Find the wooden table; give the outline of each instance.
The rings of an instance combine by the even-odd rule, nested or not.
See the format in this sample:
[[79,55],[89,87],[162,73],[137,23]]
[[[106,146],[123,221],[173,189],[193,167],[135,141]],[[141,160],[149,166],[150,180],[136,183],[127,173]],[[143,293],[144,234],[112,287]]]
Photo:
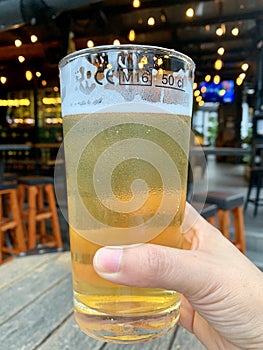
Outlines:
[[74,320],[72,305],[72,294],[70,260],[70,252],[64,252],[20,257],[0,267],[0,330],[1,350],[87,350],[130,350],[164,350],[168,349],[193,350],[201,350],[205,349],[194,336],[180,327],[176,327],[162,337],[154,341],[142,344],[130,345],[124,345],[105,343],[96,340],[83,333],[76,324]]

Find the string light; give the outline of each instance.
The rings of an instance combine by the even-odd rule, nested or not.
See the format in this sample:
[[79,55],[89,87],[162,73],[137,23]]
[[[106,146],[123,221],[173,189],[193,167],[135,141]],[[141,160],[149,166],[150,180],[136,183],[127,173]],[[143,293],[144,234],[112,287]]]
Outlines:
[[223,47],[219,47],[221,48],[218,48],[217,53],[222,56],[224,54],[225,50]]
[[18,47],[22,46],[22,41],[18,39],[16,39],[15,42],[15,46]]
[[140,0],[133,0],[133,6],[134,8],[138,8],[142,5],[141,4]]
[[25,57],[21,55],[22,56],[18,56],[18,60],[21,64],[22,63],[25,61]]
[[149,26],[154,26],[155,25],[155,21],[154,17],[149,17],[147,22]]
[[40,73],[42,72],[37,71],[36,74],[37,77],[40,78],[42,74]]
[[42,80],[42,83],[41,81],[42,86],[45,86],[43,87],[47,86],[47,81],[46,80]]
[[216,35],[218,36],[222,36],[223,35],[223,31],[222,27],[218,27],[216,30]]
[[194,96],[197,97],[200,95],[200,90],[195,90],[194,92]]
[[231,32],[233,36],[238,36],[239,34],[239,30],[236,26],[235,28],[233,28]]
[[239,77],[237,77],[236,82],[236,83],[238,86],[242,85],[243,81],[243,79]]
[[193,8],[189,8],[185,11],[187,12],[185,13],[187,17],[192,18],[193,17],[195,13]]
[[217,59],[215,62],[214,66],[216,70],[221,70],[223,66],[223,63],[221,59]]
[[7,78],[5,76],[1,76],[0,79],[0,81],[3,85],[7,82]]
[[202,100],[198,102],[198,104],[200,107],[204,105],[204,101]]
[[208,82],[211,80],[211,74],[210,76],[209,74],[205,76],[205,81]]
[[194,90],[197,89],[197,84],[198,83],[194,82],[193,87]]
[[90,48],[94,47],[94,42],[92,40],[88,40],[87,43],[87,47]]
[[36,43],[38,41],[38,37],[34,34],[30,36],[32,37],[30,38],[32,43]]
[[199,102],[203,99],[202,98],[201,96],[197,96],[196,99],[197,102]]
[[213,80],[215,84],[219,84],[221,79],[219,75],[215,75]]
[[136,37],[135,31],[132,29],[131,29],[128,36],[129,40],[130,41],[134,41],[135,39],[135,35]]
[[113,45],[120,45],[120,43],[119,39],[116,39],[113,41]]
[[247,71],[249,67],[249,64],[247,63],[243,63],[245,64],[242,64],[241,68],[243,71]]
[[31,81],[33,77],[33,75],[31,71],[27,70],[25,74],[26,79],[29,81]]
[[239,73],[239,77],[243,80],[245,79],[246,75],[245,73],[241,73],[240,75]]

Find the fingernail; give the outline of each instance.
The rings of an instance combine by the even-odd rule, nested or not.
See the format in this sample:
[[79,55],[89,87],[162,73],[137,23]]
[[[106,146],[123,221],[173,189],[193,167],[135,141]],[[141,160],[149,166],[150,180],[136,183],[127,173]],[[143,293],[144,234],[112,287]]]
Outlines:
[[94,257],[93,263],[96,270],[97,271],[103,274],[104,273],[108,273],[106,274],[113,273],[117,273],[120,269],[122,254],[122,248],[111,248],[103,247],[97,251]]

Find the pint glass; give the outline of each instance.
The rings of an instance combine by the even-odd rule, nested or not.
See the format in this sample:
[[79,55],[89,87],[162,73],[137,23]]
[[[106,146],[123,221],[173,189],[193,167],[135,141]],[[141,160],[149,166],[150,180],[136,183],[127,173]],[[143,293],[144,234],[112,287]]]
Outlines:
[[93,269],[93,258],[97,250],[102,246],[122,246],[131,249],[132,245],[150,243],[180,248],[182,244],[181,224],[183,219],[186,196],[188,153],[192,106],[192,92],[194,64],[190,58],[176,51],[155,47],[135,45],[122,45],[118,46],[103,46],[83,50],[70,54],[60,62],[61,90],[70,236],[72,263],[75,318],[82,330],[95,338],[110,342],[129,343],[141,342],[153,339],[165,333],[179,320],[180,295],[175,291],[147,288],[137,288],[114,284],[99,277]]

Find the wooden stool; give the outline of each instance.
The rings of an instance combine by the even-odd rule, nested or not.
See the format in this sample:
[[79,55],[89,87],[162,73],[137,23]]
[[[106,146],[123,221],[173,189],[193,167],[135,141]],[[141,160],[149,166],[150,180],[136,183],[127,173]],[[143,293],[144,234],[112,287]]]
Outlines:
[[[16,254],[15,255],[25,251],[26,250],[26,246],[23,228],[21,214],[19,205],[18,201],[17,184],[13,183],[1,183],[0,186],[0,265],[4,260],[3,253],[12,254],[10,255]],[[7,237],[7,232],[10,232],[10,237]],[[13,242],[8,242],[7,239],[8,238]]]
[[[263,200],[260,196],[260,192],[263,182],[263,167],[252,167],[250,173],[249,187],[248,189],[244,210],[248,209],[247,208],[248,203],[253,203],[254,205],[254,216],[258,215],[257,214],[258,206],[262,206],[263,204]],[[250,198],[251,194],[252,188],[256,188],[256,194],[254,198]]]
[[[25,176],[27,177],[19,177],[18,181],[19,187],[19,200],[21,209],[24,217],[26,217],[28,222],[28,237],[27,248],[32,249],[36,247],[38,243],[50,247],[62,248],[62,242],[55,197],[52,177],[33,176],[33,177]],[[46,220],[51,219],[52,234],[47,234],[46,229]],[[45,207],[45,199],[47,204]]]
[[241,252],[245,254],[245,235],[244,230],[243,205],[244,199],[242,194],[227,193],[225,192],[210,191],[206,194],[194,194],[194,200],[199,201],[203,201],[205,197],[206,203],[213,204],[217,205],[218,209],[217,213],[218,217],[218,228],[226,238],[230,239],[229,227],[230,225],[230,213],[232,213],[234,220],[234,237],[231,241]]
[[209,223],[215,226],[216,224],[216,217],[218,208],[217,205],[213,204],[210,204],[206,203],[200,207],[200,203],[198,202],[192,202],[191,205],[199,212],[202,217],[206,219]]

